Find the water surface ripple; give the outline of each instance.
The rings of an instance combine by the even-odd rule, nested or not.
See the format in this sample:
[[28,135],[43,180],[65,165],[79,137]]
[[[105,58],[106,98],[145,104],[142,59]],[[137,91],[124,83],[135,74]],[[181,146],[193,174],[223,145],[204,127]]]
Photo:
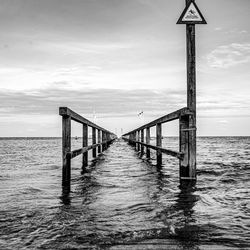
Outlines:
[[[61,139],[50,138],[16,139],[4,138],[0,139],[0,164],[1,168],[0,177],[1,182],[0,193],[0,249],[160,249],[250,249],[250,210],[249,197],[250,151],[250,137],[203,137],[198,139],[198,180],[195,187],[179,187],[178,160],[168,156],[163,157],[163,167],[157,170],[154,153],[152,160],[148,161],[145,156],[141,158],[131,147],[121,140],[117,140],[108,149],[89,165],[85,172],[81,172],[81,156],[72,161],[72,190],[69,195],[62,192],[61,187]],[[178,138],[164,138],[164,147],[177,149]],[[72,141],[76,148],[82,141]]]

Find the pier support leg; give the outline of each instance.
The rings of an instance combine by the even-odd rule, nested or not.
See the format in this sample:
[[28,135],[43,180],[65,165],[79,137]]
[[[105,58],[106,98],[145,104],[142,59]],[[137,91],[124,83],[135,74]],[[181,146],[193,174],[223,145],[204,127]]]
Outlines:
[[196,128],[192,126],[192,115],[188,116],[182,116],[180,119],[179,127],[180,129],[180,133],[179,138],[180,152],[184,153],[184,157],[180,160],[179,165],[180,181],[195,181],[196,179]]
[[63,187],[65,187],[70,191],[71,170],[71,160],[67,155],[67,153],[71,152],[71,117],[69,116],[63,116],[62,119],[62,158],[63,163],[62,176],[62,183]]
[[[156,146],[161,147],[162,147],[162,126],[159,122],[157,125],[156,123]],[[162,164],[162,152],[159,150],[158,149],[156,153],[157,155],[157,166],[161,166]]]
[[[141,132],[141,141],[143,144],[144,140],[144,129],[142,129]],[[141,145],[141,151],[140,156],[142,157],[144,153],[144,147],[145,146]]]
[[102,153],[105,149],[105,143],[104,145],[105,137],[105,133],[106,132],[102,131]]
[[[92,144],[96,144],[96,128],[92,127]],[[96,148],[93,148],[92,153],[93,158],[97,157],[96,156]]]
[[[98,143],[101,143],[101,131],[102,130],[98,129]],[[102,153],[101,152],[101,146],[102,145],[98,146],[98,154]]]
[[[136,141],[139,141],[140,140],[139,131],[136,131]],[[136,145],[136,150],[139,151],[140,151],[140,145],[138,142]]]
[[[82,147],[87,147],[88,145],[88,126],[85,124],[83,124],[82,127],[82,138],[83,136],[82,143]],[[85,170],[85,169],[88,164],[88,151],[84,153],[83,152],[82,159],[82,169]]]
[[[146,129],[146,144],[150,144],[150,129],[148,126]],[[147,159],[150,159],[150,149],[148,146],[146,149],[146,155]]]

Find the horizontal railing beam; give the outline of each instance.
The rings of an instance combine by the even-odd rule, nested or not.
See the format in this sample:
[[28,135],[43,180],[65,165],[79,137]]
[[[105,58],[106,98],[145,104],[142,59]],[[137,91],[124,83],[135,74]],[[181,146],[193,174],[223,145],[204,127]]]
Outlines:
[[89,126],[94,128],[99,129],[102,131],[107,132],[113,135],[114,135],[113,133],[99,126],[85,118],[68,108],[66,107],[60,107],[59,110],[59,115],[63,116],[67,116],[71,117],[71,119],[82,124],[85,124]]
[[124,140],[134,142],[132,143],[137,143],[144,146],[155,150],[159,150],[163,153],[168,154],[166,155],[170,155],[179,159],[183,159],[184,155],[184,153],[171,150],[149,144],[144,143],[139,141],[134,140],[130,140],[127,138],[123,137]]
[[79,155],[84,153],[92,149],[98,148],[97,147],[109,142],[114,141],[112,140],[108,140],[110,141],[106,141],[99,143],[95,144],[85,147],[78,149],[72,151],[67,153],[67,158],[72,159]]
[[186,115],[191,115],[192,113],[187,107],[183,108],[168,114],[153,121],[142,126],[127,133],[122,136],[124,136],[128,135],[136,131],[152,127],[157,125],[155,124],[160,124],[172,121],[180,118],[181,116]]

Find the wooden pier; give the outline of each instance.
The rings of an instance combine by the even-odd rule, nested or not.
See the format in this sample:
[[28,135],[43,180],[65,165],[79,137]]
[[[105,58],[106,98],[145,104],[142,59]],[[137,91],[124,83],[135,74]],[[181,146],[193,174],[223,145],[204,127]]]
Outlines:
[[[108,148],[109,145],[117,138],[115,134],[99,126],[76,113],[70,109],[66,107],[59,107],[59,113],[62,117],[62,159],[63,163],[62,174],[62,186],[70,190],[71,174],[71,159],[81,154],[82,154],[82,168],[85,169],[88,164],[88,151],[92,149],[92,154],[93,158],[97,157],[97,154],[99,154]],[[82,148],[75,150],[71,151],[71,120],[82,124]],[[92,127],[92,144],[88,146],[88,137],[89,139],[88,127]]]
[[[191,122],[188,122],[193,119],[194,114],[189,108],[183,108],[172,113],[168,114],[149,123],[142,126],[123,135],[123,139],[129,142],[129,144],[133,145],[137,151],[140,151],[140,156],[144,155],[146,150],[146,156],[149,160],[150,156],[150,149],[156,150],[156,156],[157,166],[160,167],[162,166],[162,153],[178,158],[180,163],[179,162],[180,180],[196,180],[196,140],[195,136],[196,132],[196,129]],[[179,151],[175,151],[168,149],[162,147],[162,124],[169,122],[174,120],[179,120]],[[156,131],[156,145],[150,145],[150,128],[155,127]],[[144,136],[144,132],[146,129],[146,138]],[[144,141],[146,140],[146,144]]]
[[[162,165],[162,153],[170,155],[179,159],[179,175],[181,181],[196,181],[196,94],[196,63],[195,40],[195,24],[206,24],[205,20],[197,6],[194,0],[185,0],[186,6],[176,24],[186,24],[186,43],[187,65],[187,105],[183,108],[166,115],[127,133],[122,136],[124,140],[127,140],[130,144],[134,145],[136,150],[140,152],[141,157],[146,153],[146,157],[150,159],[150,149],[156,150],[156,158],[158,167]],[[106,146],[115,139],[116,135],[102,128],[82,117],[66,107],[62,107],[59,112],[63,119],[63,185],[70,186],[70,160],[79,154],[83,154],[83,167],[87,166],[88,158],[88,150],[92,149],[93,158],[108,147]],[[162,124],[179,119],[179,152],[168,149],[162,147]],[[71,151],[71,146],[70,142],[71,136],[71,120],[78,122],[83,124],[83,147],[77,150]],[[150,145],[150,128],[156,127],[156,145]],[[92,145],[88,147],[88,126],[92,127]],[[98,153],[96,150],[98,147]],[[96,136],[97,129],[97,138]]]
[[[187,64],[187,107],[166,115],[149,123],[131,131],[123,135],[123,138],[131,144],[135,146],[136,150],[140,151],[141,157],[144,153],[144,147],[146,147],[146,154],[147,158],[150,158],[150,149],[156,150],[157,158],[157,165],[162,166],[162,153],[163,153],[179,158],[179,175],[181,181],[196,181],[196,101],[196,71],[195,38],[195,24],[206,24],[205,20],[197,6],[194,0],[185,0],[186,6],[177,23],[178,24],[186,24],[186,42]],[[163,148],[162,147],[162,124],[177,119],[179,120],[179,150],[178,152]],[[150,145],[150,128],[154,126],[156,127],[156,146]],[[146,130],[146,143],[144,143],[144,130]]]

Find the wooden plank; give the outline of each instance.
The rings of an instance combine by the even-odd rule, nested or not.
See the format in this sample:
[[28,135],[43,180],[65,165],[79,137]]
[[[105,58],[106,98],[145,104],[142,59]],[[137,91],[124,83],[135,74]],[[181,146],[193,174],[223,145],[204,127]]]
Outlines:
[[71,162],[69,158],[67,157],[67,153],[71,151],[71,118],[68,116],[63,116],[62,119],[62,159],[63,163],[62,174],[62,184],[65,188],[66,185],[70,190],[71,172]]
[[[95,145],[96,143],[96,128],[92,127],[92,144]],[[92,155],[94,159],[96,156],[96,148],[93,148]]]
[[[157,123],[159,124],[156,124],[156,146],[158,147],[162,147],[162,127],[161,123]],[[157,150],[157,166],[161,166],[162,164],[162,154],[161,150]]]
[[[146,129],[146,143],[147,145],[150,144],[150,129],[148,126]],[[150,158],[150,149],[148,146],[146,149],[146,156],[149,160]]]
[[125,134],[124,135],[124,136],[136,131],[144,129],[148,127],[151,127],[156,126],[157,123],[164,123],[172,121],[181,118],[179,117],[188,114],[192,114],[192,113],[189,109],[185,107],[185,108],[180,109],[164,116],[157,119],[140,127],[129,132]]
[[[82,127],[82,134],[83,132],[82,137],[83,135],[82,143],[82,147],[84,148],[88,146],[88,126],[85,124],[83,124]],[[83,153],[82,159],[82,163],[83,169],[88,165],[88,152],[86,151],[87,152]]]

